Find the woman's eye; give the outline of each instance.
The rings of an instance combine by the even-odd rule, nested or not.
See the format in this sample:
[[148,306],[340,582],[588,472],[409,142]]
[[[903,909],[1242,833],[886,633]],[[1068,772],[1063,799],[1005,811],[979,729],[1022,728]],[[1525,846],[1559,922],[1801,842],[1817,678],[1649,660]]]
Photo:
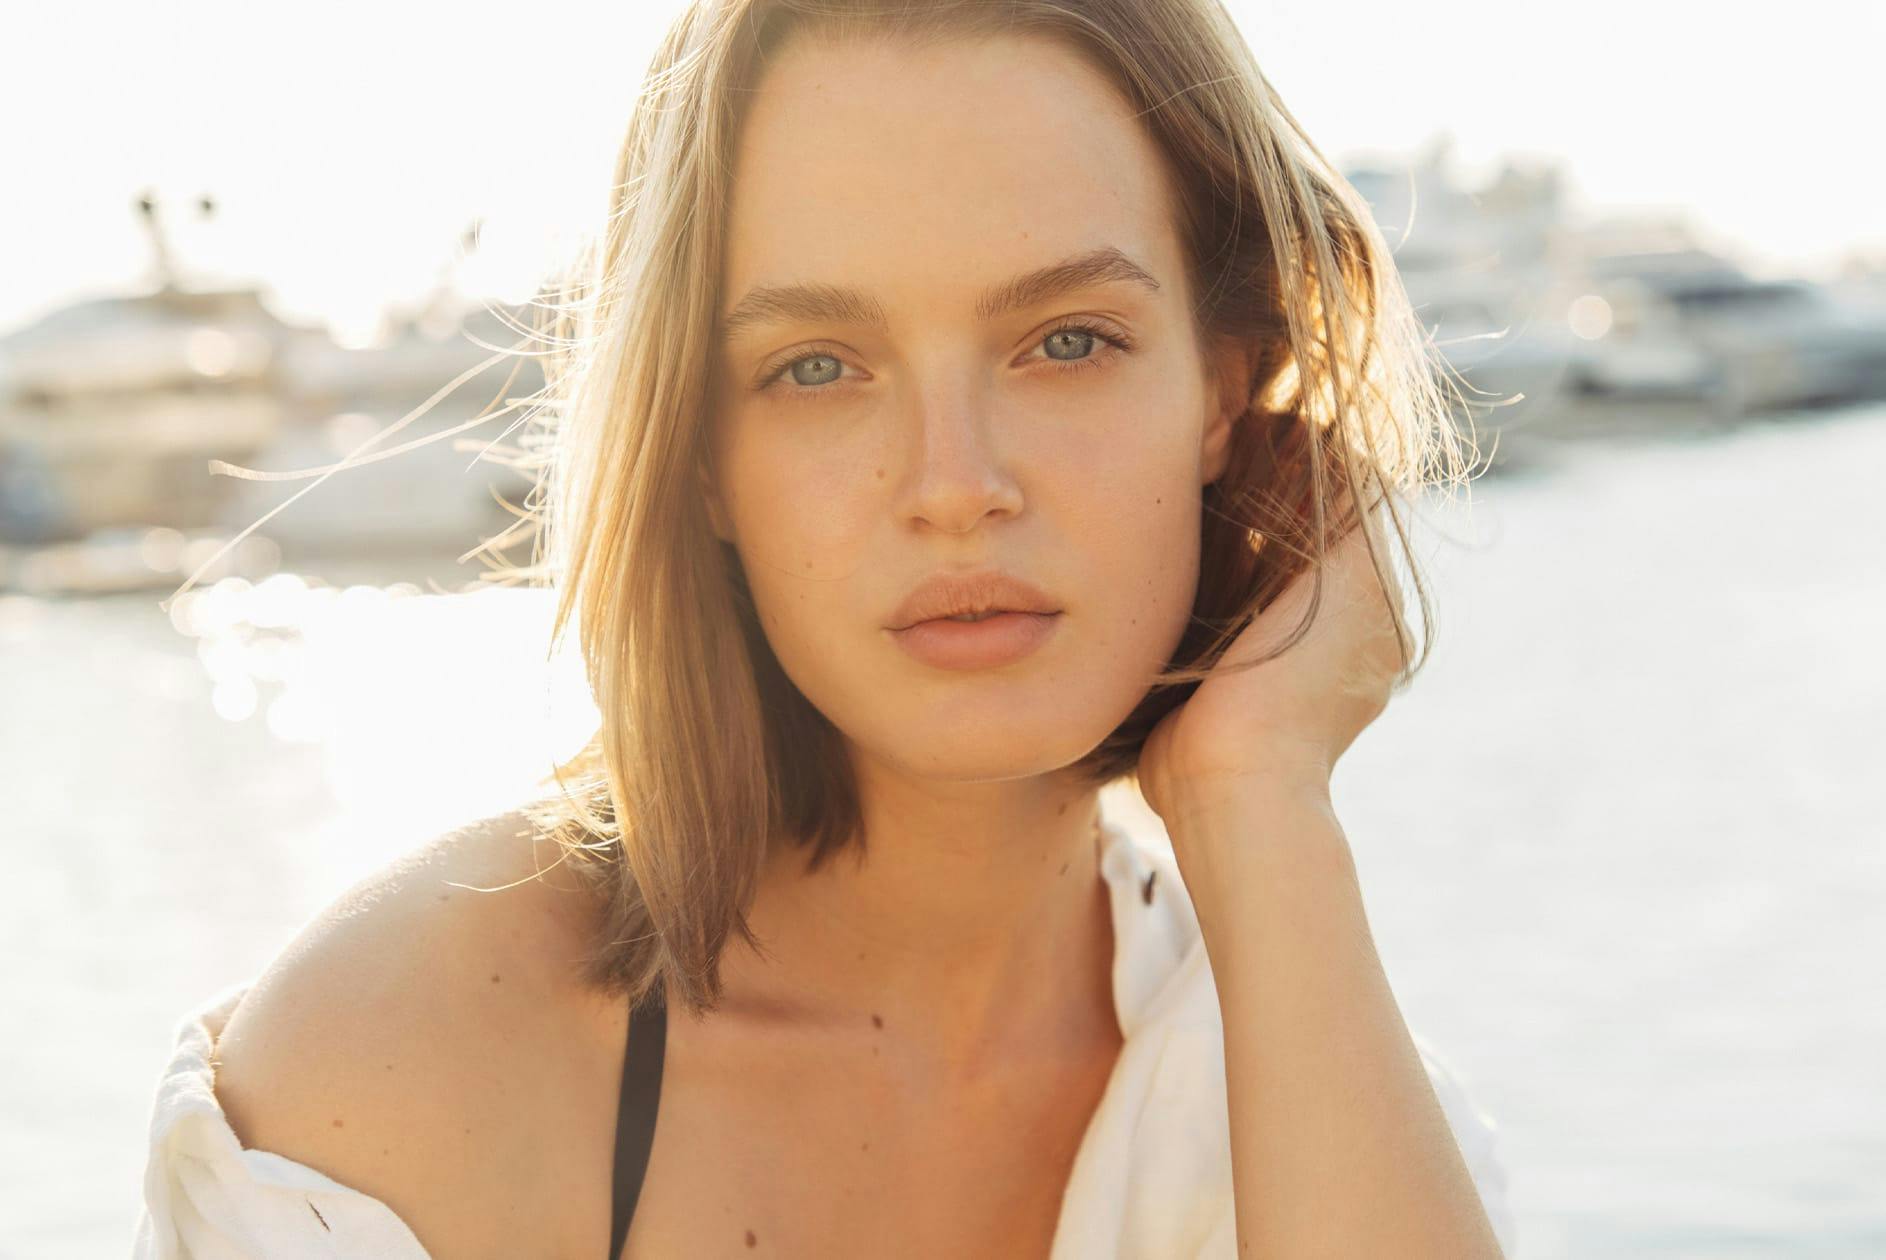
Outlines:
[[786,369],[796,384],[806,387],[815,387],[828,384],[837,379],[842,370],[842,363],[832,355],[816,354],[797,359],[786,365]]
[[1040,343],[1049,361],[1057,364],[1062,371],[1079,371],[1099,366],[1116,354],[1131,350],[1134,341],[1123,333],[1111,333],[1098,326],[1080,322],[1063,325],[1045,335]]
[[1133,339],[1122,332],[1111,332],[1097,325],[1078,320],[1061,325],[1042,338],[1040,344],[1046,361],[1054,365],[1050,370],[1064,374],[1075,372],[1091,372],[1105,367],[1115,359],[1133,349]]
[[760,390],[784,389],[787,393],[812,394],[824,391],[840,378],[844,365],[836,356],[821,352],[797,357],[766,370],[758,386]]
[[1047,350],[1049,359],[1060,359],[1057,349],[1070,351],[1067,357],[1071,359],[1085,359],[1089,351],[1082,347],[1091,347],[1097,339],[1094,334],[1078,328],[1058,328],[1041,339],[1041,344]]

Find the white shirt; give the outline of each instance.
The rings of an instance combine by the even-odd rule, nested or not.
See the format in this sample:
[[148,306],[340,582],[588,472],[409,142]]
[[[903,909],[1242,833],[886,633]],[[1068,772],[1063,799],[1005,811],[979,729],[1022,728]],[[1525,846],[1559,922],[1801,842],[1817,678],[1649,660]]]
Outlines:
[[[1098,839],[1101,872],[1110,889],[1115,939],[1113,996],[1125,1043],[1077,1152],[1064,1195],[1050,1260],[1237,1260],[1221,1011],[1197,919],[1169,849],[1141,842],[1104,816]],[[134,1260],[431,1260],[411,1229],[382,1202],[281,1155],[242,1147],[215,1097],[210,1059],[215,1041],[248,985],[228,986],[179,1023],[174,1053],[157,1086]],[[1505,1253],[1514,1255],[1516,1234],[1493,1122],[1477,1109],[1458,1080],[1423,1037],[1411,1033]]]

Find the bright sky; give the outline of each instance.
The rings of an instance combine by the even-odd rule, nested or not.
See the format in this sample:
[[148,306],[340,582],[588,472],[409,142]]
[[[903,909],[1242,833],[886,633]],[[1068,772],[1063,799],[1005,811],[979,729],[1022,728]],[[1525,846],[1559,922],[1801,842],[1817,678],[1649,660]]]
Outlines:
[[[632,94],[675,0],[620,0],[607,4],[334,3],[316,7],[201,1],[66,0],[14,8],[8,19],[14,56],[0,82],[0,167],[10,178],[0,250],[0,330],[65,299],[134,282],[149,262],[131,199],[149,185],[174,209],[176,251],[196,268],[262,279],[289,310],[361,325],[386,301],[424,293],[453,258],[459,234],[475,213],[487,219],[477,287],[503,297],[594,212]],[[1549,6],[1470,0],[1414,5],[1376,0],[1228,0],[1264,70],[1321,148],[1334,157],[1406,153],[1446,129],[1470,174],[1509,153],[1565,158],[1577,206],[1686,208],[1713,238],[1742,246],[1757,265],[1825,273],[1846,249],[1886,250],[1886,185],[1870,133],[1886,115],[1876,84],[1878,48],[1886,45],[1886,5],[1798,0],[1782,9],[1608,0]],[[188,217],[204,190],[221,204],[208,226]]]

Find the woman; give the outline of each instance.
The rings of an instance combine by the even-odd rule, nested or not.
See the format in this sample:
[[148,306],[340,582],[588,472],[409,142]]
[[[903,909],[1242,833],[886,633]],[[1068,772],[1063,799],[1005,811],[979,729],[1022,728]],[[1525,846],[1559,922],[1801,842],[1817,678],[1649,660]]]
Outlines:
[[[1414,666],[1387,541],[1404,537],[1396,495],[1459,471],[1443,390],[1367,211],[1297,130],[1212,0],[875,4],[702,0],[679,17],[655,59],[622,151],[609,219],[553,344],[544,564],[579,626],[603,727],[542,801],[435,841],[351,891],[261,976],[186,1023],[158,1105],[139,1254],[454,1256],[1497,1256],[1511,1234],[1490,1127],[1401,1020],[1374,949],[1328,781],[1335,762]],[[1131,775],[1167,827],[1173,853],[1141,846],[1099,811],[1100,788]]]

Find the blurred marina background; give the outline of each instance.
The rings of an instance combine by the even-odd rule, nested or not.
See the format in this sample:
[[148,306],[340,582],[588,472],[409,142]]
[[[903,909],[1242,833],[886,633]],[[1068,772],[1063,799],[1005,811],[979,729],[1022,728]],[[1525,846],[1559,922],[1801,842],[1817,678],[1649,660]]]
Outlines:
[[[1766,21],[1598,1],[1527,26],[1491,3],[1330,11],[1296,1],[1229,4],[1282,97],[1376,212],[1434,342],[1480,399],[1469,420],[1491,462],[1467,504],[1426,505],[1440,627],[1432,666],[1351,751],[1335,782],[1383,954],[1409,1022],[1443,1050],[1499,1125],[1526,1257],[1886,1256],[1886,839],[1877,767],[1886,748],[1886,574],[1876,488],[1886,460],[1886,197],[1856,136],[1886,16],[1803,2],[1779,37]],[[507,12],[403,5],[302,23],[252,7],[80,5],[25,14],[27,44],[87,50],[86,74],[55,55],[0,84],[14,126],[0,141],[6,170],[61,172],[7,206],[0,260],[0,831],[15,876],[0,889],[6,1003],[19,1030],[0,1052],[0,1260],[123,1254],[135,1218],[149,1100],[180,1014],[219,987],[256,974],[308,917],[358,877],[442,828],[510,805],[594,723],[570,655],[546,656],[550,594],[480,581],[479,543],[510,525],[523,474],[477,457],[507,417],[334,476],[253,532],[168,609],[159,605],[204,561],[304,484],[210,474],[210,461],[277,472],[332,464],[516,339],[540,279],[598,207],[615,137],[669,5]],[[437,436],[539,383],[509,360],[474,375],[393,440]],[[1157,835],[1143,804],[1117,791],[1108,807]]]

